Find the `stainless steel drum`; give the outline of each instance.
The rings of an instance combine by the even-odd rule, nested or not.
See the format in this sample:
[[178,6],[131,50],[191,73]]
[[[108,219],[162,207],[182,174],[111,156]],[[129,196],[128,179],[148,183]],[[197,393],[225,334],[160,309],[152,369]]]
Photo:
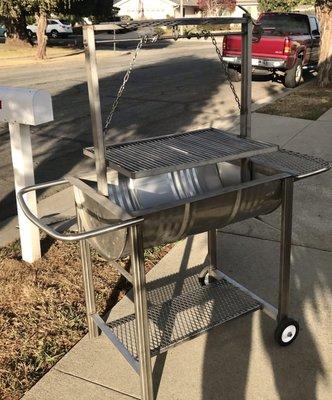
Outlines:
[[[245,183],[241,182],[240,166],[224,162],[216,164],[176,171],[155,176],[133,179],[118,174],[114,171],[108,175],[109,199],[97,194],[96,181],[89,179],[80,180],[72,179],[75,190],[75,199],[83,226],[86,231],[108,225],[118,221],[140,216],[144,217],[143,231],[145,248],[176,241],[190,235],[225,226],[241,220],[271,212],[280,205],[281,197],[281,180],[256,174],[256,179]],[[128,246],[128,233],[126,228],[116,232],[103,235],[90,239],[90,244],[103,256],[110,260],[119,258],[127,254]]]

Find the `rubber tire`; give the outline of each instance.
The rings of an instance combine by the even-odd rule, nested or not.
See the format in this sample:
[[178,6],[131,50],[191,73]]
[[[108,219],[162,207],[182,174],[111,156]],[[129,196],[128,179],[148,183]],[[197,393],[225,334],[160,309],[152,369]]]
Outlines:
[[228,67],[228,74],[232,82],[240,82],[241,80],[241,73],[236,69],[229,66]]
[[207,284],[211,284],[212,283],[217,282],[219,281],[215,278],[210,276],[209,275],[208,271],[204,276],[205,277],[199,278],[198,279],[201,286],[207,286]]
[[59,36],[59,32],[57,30],[53,30],[50,32],[50,36],[54,39],[57,39]]
[[[298,86],[301,82],[302,77],[303,73],[302,67],[302,63],[301,59],[297,59],[297,60],[292,68],[288,70],[286,70],[284,80],[284,86],[287,88],[294,88]],[[296,77],[296,72],[299,67],[301,68],[301,76],[299,80],[297,82]]]
[[[291,318],[285,318],[280,322],[275,330],[275,340],[280,346],[284,347],[289,345],[294,342],[298,335],[299,331],[299,325],[297,321]],[[285,330],[285,329],[290,326],[295,326],[296,330],[295,334],[290,341],[286,342],[282,339],[282,335]]]

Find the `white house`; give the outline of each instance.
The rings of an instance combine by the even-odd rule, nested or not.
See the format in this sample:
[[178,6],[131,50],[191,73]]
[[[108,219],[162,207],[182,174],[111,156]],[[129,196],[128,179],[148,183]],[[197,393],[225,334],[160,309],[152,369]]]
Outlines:
[[[119,9],[119,16],[129,16],[133,19],[139,19],[143,18],[150,19],[162,19],[170,17],[174,17],[178,18],[181,17],[180,12],[180,0],[116,0],[113,5]],[[198,7],[198,0],[183,0],[183,17],[200,17],[201,13]],[[244,7],[251,13],[254,18],[257,18],[258,14],[258,0],[240,0],[236,3]],[[237,7],[231,15],[236,17],[243,15],[243,10]]]
[[[243,7],[251,14],[254,19],[258,19],[257,18],[259,14],[258,7],[258,0],[241,0],[237,1],[237,4],[242,6]],[[237,6],[235,10],[232,14],[232,16],[237,17],[241,17],[243,13],[243,10],[238,7]]]
[[[127,15],[134,19],[146,18],[147,19],[162,19],[170,17],[180,17],[180,0],[118,0],[114,2],[114,6],[119,8],[119,16]],[[198,0],[183,0],[183,17],[198,17],[201,15],[197,6]]]

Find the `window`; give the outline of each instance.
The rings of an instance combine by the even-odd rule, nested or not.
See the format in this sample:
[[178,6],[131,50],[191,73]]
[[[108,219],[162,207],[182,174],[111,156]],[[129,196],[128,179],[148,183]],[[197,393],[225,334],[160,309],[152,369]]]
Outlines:
[[307,20],[307,16],[292,14],[265,14],[259,21],[260,25],[254,28],[254,33],[258,34],[259,33],[269,36],[301,35],[306,34],[310,34]]
[[315,33],[319,34],[319,29],[316,18],[314,17],[309,17],[310,26],[311,32],[315,32]]

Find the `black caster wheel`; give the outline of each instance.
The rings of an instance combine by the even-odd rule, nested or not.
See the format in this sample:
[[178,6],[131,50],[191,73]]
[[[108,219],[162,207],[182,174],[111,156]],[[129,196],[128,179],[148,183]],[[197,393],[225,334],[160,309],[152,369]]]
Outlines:
[[277,343],[281,346],[287,346],[291,344],[296,338],[299,332],[299,326],[298,322],[291,318],[286,318],[279,322],[279,323],[275,331],[275,339]]
[[201,286],[206,286],[210,284],[218,281],[217,279],[213,277],[207,272],[203,277],[199,277],[198,279]]

